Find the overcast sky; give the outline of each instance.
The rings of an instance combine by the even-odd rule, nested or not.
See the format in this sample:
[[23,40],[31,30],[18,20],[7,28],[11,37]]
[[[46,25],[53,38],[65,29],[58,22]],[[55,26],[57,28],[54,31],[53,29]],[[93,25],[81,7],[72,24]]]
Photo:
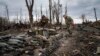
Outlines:
[[[92,20],[94,20],[94,15],[93,8],[95,7],[97,10],[96,9],[97,13],[98,19],[100,19],[100,0],[60,0],[60,2],[63,6],[63,10],[65,6],[67,3],[68,9],[68,15],[72,17],[75,21],[76,22],[80,22],[78,21],[82,22],[78,19],[80,19],[81,14],[85,14],[87,19]],[[23,16],[27,16],[28,15],[26,6],[25,1],[26,0],[0,0],[0,12],[0,16],[5,15],[4,12],[5,12],[4,7],[5,6],[1,5],[3,3],[7,4],[9,9],[10,17],[15,17],[20,11],[21,10],[22,10],[22,14]],[[40,15],[40,7],[42,3],[43,9],[44,12],[43,12],[45,15],[45,10],[48,9],[48,0],[35,0],[34,9],[34,10],[38,9],[37,10]],[[32,13],[35,15],[35,12]],[[58,1],[56,0],[55,0],[56,2]]]

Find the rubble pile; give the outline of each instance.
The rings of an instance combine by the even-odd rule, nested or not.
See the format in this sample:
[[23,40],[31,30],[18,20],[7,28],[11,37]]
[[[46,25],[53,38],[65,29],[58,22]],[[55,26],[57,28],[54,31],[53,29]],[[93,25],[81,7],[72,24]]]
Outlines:
[[92,25],[95,27],[100,29],[100,21],[96,21],[98,22],[94,22]]
[[[10,36],[2,36],[2,37],[0,37],[0,53],[2,56],[7,54],[10,53],[11,55],[18,55],[19,53],[18,52],[20,52],[20,53],[23,52],[23,49],[22,49],[25,46],[26,43],[25,43],[25,40],[20,38],[14,38]],[[17,52],[17,51],[19,51]],[[14,53],[14,52],[16,52]]]
[[60,42],[59,40],[63,38],[63,34],[61,33],[59,34],[58,34],[54,36],[52,36],[49,38],[50,46],[45,49],[42,53],[41,56],[53,56],[53,53],[59,48],[61,43]]
[[10,54],[8,55],[10,56],[14,56],[27,55],[34,55],[34,50],[38,48],[39,46],[42,47],[46,45],[47,44],[43,45],[45,42],[39,39],[35,38],[31,38],[31,39],[29,42],[27,38],[23,37],[9,36],[1,36],[0,39],[0,55],[3,56]]
[[[77,27],[77,30],[75,29],[76,32],[74,32],[72,33],[77,35],[67,36],[69,35],[63,37],[66,37],[66,39],[64,39],[59,43],[63,42],[62,43],[63,46],[59,46],[59,47],[55,52],[54,50],[53,55],[51,54],[48,56],[52,55],[50,56],[59,56],[57,55],[62,56],[99,56],[100,54],[100,29],[96,27],[90,26],[90,24],[86,25],[79,25],[81,26]],[[70,39],[72,40],[67,40]],[[98,26],[99,28],[99,25]]]
[[[36,49],[41,49],[42,50],[46,48],[47,48],[46,51],[47,53],[47,50],[51,49],[52,48],[51,53],[56,47],[57,49],[57,45],[58,43],[53,44],[54,48],[53,46],[53,49],[52,46],[50,46],[49,42],[50,44],[50,39],[49,41],[50,37],[47,38],[46,34],[45,33],[39,34],[37,36],[36,32],[26,32],[28,33],[22,36],[18,35],[19,36],[12,36],[14,35],[8,36],[9,35],[5,36],[0,36],[0,55],[5,56],[5,55],[10,56],[22,56],[20,55],[24,56],[25,54],[25,56],[30,55],[28,56],[35,55],[36,55],[36,50],[35,52]],[[57,34],[54,30],[50,29],[49,31],[48,29],[49,33],[48,34],[49,36]],[[37,54],[39,54],[39,52],[42,53],[39,51]],[[45,31],[47,31],[46,29]]]
[[1,34],[0,39],[0,55],[3,56],[58,56],[58,55],[60,53],[62,54],[60,55],[59,56],[65,56],[63,55],[68,56],[95,56],[100,55],[100,26],[99,24],[100,22],[94,22],[94,23],[86,25],[83,24],[77,25],[75,30],[73,30],[73,34],[71,35],[66,32],[68,31],[63,30],[59,30],[57,31],[54,29],[43,28],[35,30],[31,32],[29,31],[26,33],[22,35],[23,34],[19,35],[9,35],[5,36],[7,35],[2,36]]
[[[84,27],[80,29],[82,30],[78,30],[78,34],[79,33],[77,37],[77,42],[76,40],[77,46],[79,48],[76,48],[80,50],[82,55],[87,56],[94,56],[99,54],[97,53],[98,47],[100,47],[100,29],[96,28],[99,27],[100,25],[97,25],[98,23],[99,22],[95,22],[94,24],[93,22],[93,25],[96,23],[96,24],[95,26],[91,26],[89,25],[88,25]],[[96,25],[98,27],[96,27],[95,27]],[[98,37],[97,38],[97,36],[98,36]]]

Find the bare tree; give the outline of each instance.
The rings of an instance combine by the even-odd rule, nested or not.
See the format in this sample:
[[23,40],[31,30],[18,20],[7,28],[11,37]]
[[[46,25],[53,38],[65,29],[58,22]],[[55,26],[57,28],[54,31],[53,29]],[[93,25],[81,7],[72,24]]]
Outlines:
[[8,7],[9,6],[5,5],[7,17],[8,21],[9,19],[9,12]]
[[48,18],[48,10],[46,8],[46,15]]
[[94,11],[96,22],[97,20],[96,8],[94,8]]
[[33,10],[34,0],[25,0],[28,11],[29,15],[30,25],[31,30],[32,30],[33,24],[33,15],[32,14]]
[[67,17],[67,4],[65,7],[65,14]]
[[58,0],[58,2],[57,6],[58,4],[57,9],[57,22],[59,25],[59,21],[60,9],[60,0]]
[[37,7],[35,10],[36,17],[36,21],[38,21],[38,16]]
[[55,7],[53,5],[52,10],[52,20],[54,23],[55,15]]
[[84,24],[85,21],[85,14],[82,14],[81,17],[83,21]]
[[19,23],[19,15],[17,11],[16,16],[16,21],[14,22]]
[[4,6],[5,10],[5,14],[6,12],[5,17],[6,15],[8,22],[9,20],[9,12],[8,5],[6,3],[0,2],[0,5]]
[[22,15],[23,17],[22,12],[22,8],[20,8],[20,19],[22,22]]
[[50,19],[50,25],[52,21],[51,17],[52,19],[52,0],[49,0],[49,7]]
[[43,14],[42,7],[42,3],[41,5],[41,9],[40,7],[41,11],[40,9],[41,13],[41,18]]
[[53,18],[56,17],[56,21],[58,25],[60,22],[59,23],[59,19],[61,12],[62,8],[62,4],[60,4],[60,0],[58,0],[58,3],[54,2],[54,4],[52,8],[54,9],[52,9],[53,13],[52,11],[53,17]]

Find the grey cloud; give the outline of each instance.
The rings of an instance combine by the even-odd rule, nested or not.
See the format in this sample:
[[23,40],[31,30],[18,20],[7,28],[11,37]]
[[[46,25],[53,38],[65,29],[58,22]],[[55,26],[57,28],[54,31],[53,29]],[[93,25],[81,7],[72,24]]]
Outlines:
[[[93,15],[93,9],[94,7],[97,8],[97,14],[100,19],[100,15],[99,17],[100,13],[99,14],[100,10],[100,5],[99,7],[100,3],[100,0],[60,0],[60,3],[63,4],[63,11],[65,6],[66,6],[67,3],[68,7],[68,14],[73,17],[80,17],[80,15],[84,13],[85,14],[89,17],[93,17],[94,13]],[[25,3],[25,1],[23,0],[0,0],[1,3],[1,1],[7,3],[9,7],[10,14],[11,16],[17,14],[15,13],[19,12],[20,8],[22,8],[23,14],[24,15],[25,14],[26,16],[27,12],[27,9]],[[35,0],[34,9],[34,11],[36,7],[39,14],[40,10],[40,7],[42,3],[44,13],[45,13],[45,9],[48,9],[48,0]],[[32,13],[35,14],[35,12]],[[54,0],[56,1],[58,0]]]

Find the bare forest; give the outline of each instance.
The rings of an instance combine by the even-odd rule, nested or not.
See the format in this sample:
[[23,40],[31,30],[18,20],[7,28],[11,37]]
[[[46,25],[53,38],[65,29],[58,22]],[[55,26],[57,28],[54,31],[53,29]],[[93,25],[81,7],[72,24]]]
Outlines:
[[[7,1],[9,0],[3,0],[6,2],[1,2],[0,0],[0,56],[100,56],[100,19],[99,15],[100,16],[99,12],[100,8],[96,7],[99,5],[94,6],[94,4],[91,10],[89,10],[83,11],[81,11],[88,8],[80,9],[86,5],[90,3],[83,4],[82,1],[78,2],[80,3],[77,5],[73,5],[73,8],[71,7],[73,3],[79,1],[77,0],[73,1],[59,0],[48,0],[44,1],[32,0],[22,0],[22,2],[19,0],[19,2],[16,0],[11,0],[11,2]],[[80,18],[75,21],[74,15],[75,17],[79,17]],[[95,4],[97,0],[93,1],[95,2],[91,2],[91,3]],[[21,4],[24,4],[23,8],[22,6],[21,8]],[[91,17],[93,18],[93,21],[90,20]],[[80,23],[74,23],[76,22],[82,22]],[[79,4],[82,4],[81,7]],[[79,6],[80,7],[75,7],[75,6]],[[93,14],[91,15],[93,16],[88,15],[90,14]],[[97,2],[100,3],[100,1]],[[77,9],[77,10],[74,9],[78,8]],[[84,13],[88,13],[89,14],[87,14]],[[13,8],[12,10],[10,9]],[[89,11],[90,11],[89,13],[88,12]],[[26,12],[26,16],[25,14]],[[20,6],[17,6],[18,5]],[[90,6],[89,7],[90,9]],[[94,13],[91,13],[92,12]],[[74,14],[71,14],[72,13]]]

